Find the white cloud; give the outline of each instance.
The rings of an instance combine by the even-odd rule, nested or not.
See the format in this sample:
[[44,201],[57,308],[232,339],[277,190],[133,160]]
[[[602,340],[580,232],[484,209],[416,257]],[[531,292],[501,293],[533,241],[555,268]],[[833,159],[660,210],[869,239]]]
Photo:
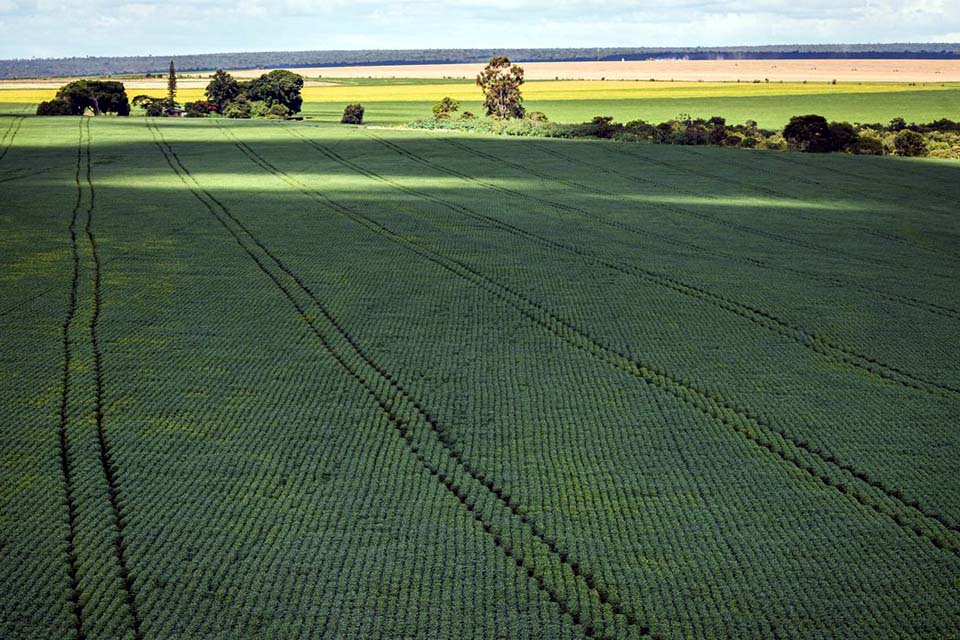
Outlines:
[[387,3],[377,0],[241,0],[228,12],[208,0],[186,0],[119,2],[92,0],[79,3],[62,0],[0,0],[0,57],[162,54],[231,51],[355,48],[393,48],[742,45],[751,44],[915,41],[956,41],[960,32],[960,11],[952,10],[953,0],[744,0],[739,3],[683,0],[667,4],[659,0],[531,0],[522,4],[514,0],[410,0]]

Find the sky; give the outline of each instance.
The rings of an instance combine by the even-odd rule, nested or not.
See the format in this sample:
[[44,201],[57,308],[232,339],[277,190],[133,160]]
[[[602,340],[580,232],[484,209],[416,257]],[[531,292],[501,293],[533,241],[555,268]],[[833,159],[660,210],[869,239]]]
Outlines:
[[0,0],[0,58],[145,55],[254,51],[346,49],[643,46],[710,46],[809,43],[960,42],[960,0],[753,0],[726,1],[656,0],[397,0],[390,2],[367,0],[236,0],[226,3],[203,0],[180,0],[121,2],[109,0]]

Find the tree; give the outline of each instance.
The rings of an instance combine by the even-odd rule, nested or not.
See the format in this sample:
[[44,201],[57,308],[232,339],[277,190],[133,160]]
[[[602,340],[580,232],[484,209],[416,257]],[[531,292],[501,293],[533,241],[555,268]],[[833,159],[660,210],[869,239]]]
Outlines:
[[894,145],[897,155],[908,157],[921,157],[926,156],[928,152],[926,140],[922,134],[908,129],[904,129],[898,132],[894,140]]
[[41,102],[38,106],[36,115],[41,116],[64,116],[75,115],[71,103],[64,99],[56,98],[52,100]]
[[341,123],[346,124],[360,125],[362,123],[364,115],[364,107],[360,104],[352,104],[345,107],[341,122]]
[[524,81],[524,70],[517,65],[511,65],[510,60],[505,56],[498,56],[491,59],[481,74],[477,76],[476,83],[484,93],[484,106],[488,115],[503,119],[514,118],[523,118],[524,110],[520,88]]
[[92,110],[95,116],[105,113],[114,113],[121,116],[127,116],[130,112],[130,106],[123,84],[119,82],[111,81],[78,80],[67,84],[59,89],[54,100],[42,104],[38,109],[38,115],[82,115],[88,109]]
[[174,105],[176,102],[177,80],[174,62],[171,60],[169,64],[169,68],[167,84],[168,101],[170,105]]
[[248,99],[252,101],[264,101],[269,108],[275,104],[281,104],[289,109],[291,113],[298,113],[301,109],[303,100],[301,94],[304,79],[299,75],[286,70],[274,70],[255,79],[247,85],[245,92]]
[[793,148],[803,152],[820,153],[832,151],[832,143],[828,123],[824,117],[817,115],[793,116],[783,131],[783,136]]
[[448,97],[444,97],[438,104],[434,105],[432,109],[435,119],[447,119],[460,108],[460,103],[458,100]]
[[168,98],[157,98],[147,95],[141,94],[133,97],[132,104],[145,110],[145,115],[149,117],[159,117],[164,115],[168,108]]
[[233,119],[250,119],[252,111],[250,103],[244,98],[240,97],[227,105],[223,112],[223,116]]
[[858,135],[853,126],[845,122],[831,122],[828,126],[831,148],[832,151],[848,151],[852,149],[858,140]]
[[284,119],[290,116],[290,110],[284,105],[278,103],[271,106],[266,113],[265,117],[269,119]]
[[241,91],[241,87],[235,78],[230,74],[221,69],[215,72],[210,82],[205,89],[205,94],[208,101],[216,105],[218,111],[222,113],[226,106],[240,95]]

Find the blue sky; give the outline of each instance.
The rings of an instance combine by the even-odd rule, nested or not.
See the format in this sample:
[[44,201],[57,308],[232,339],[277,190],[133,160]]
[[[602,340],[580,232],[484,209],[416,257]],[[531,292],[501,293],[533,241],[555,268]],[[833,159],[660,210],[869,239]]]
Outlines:
[[207,0],[182,0],[121,2],[102,0],[0,0],[0,58],[166,54],[241,51],[387,48],[736,45],[794,43],[960,41],[960,0],[751,0],[730,1],[597,0],[580,1],[560,0],[402,0],[391,2],[364,0],[236,0],[224,3]]

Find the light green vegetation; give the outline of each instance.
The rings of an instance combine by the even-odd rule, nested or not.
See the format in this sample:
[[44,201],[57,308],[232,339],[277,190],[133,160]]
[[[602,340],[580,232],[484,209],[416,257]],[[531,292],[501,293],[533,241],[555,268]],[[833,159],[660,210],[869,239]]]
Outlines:
[[0,117],[0,353],[0,636],[7,638],[400,638],[640,638],[955,637],[960,634],[960,340],[959,171],[955,163],[438,134],[264,121]]
[[[542,81],[525,84],[525,106],[528,111],[543,111],[553,121],[567,123],[586,122],[599,115],[612,116],[619,122],[641,119],[651,122],[663,122],[685,112],[694,118],[720,116],[734,124],[754,119],[762,128],[781,129],[792,116],[813,113],[823,115],[829,120],[869,123],[886,123],[896,117],[903,117],[909,122],[928,122],[941,118],[960,119],[960,87],[952,85],[927,89],[903,85],[903,90],[867,91],[860,93],[854,85],[810,85],[802,88],[808,92],[796,94],[776,94],[779,84],[764,85],[725,83],[686,83],[633,83],[637,88],[635,95],[626,90],[623,98],[598,97],[588,90],[589,85],[631,85],[624,82],[591,83]],[[362,102],[366,108],[365,122],[375,125],[398,125],[431,116],[431,108],[444,94],[443,90],[429,86],[430,99],[391,101],[386,94],[372,101],[359,94],[341,98],[337,89],[329,91],[337,98],[327,99],[323,89],[310,90],[305,96],[304,115],[330,122],[337,122],[346,102]],[[463,110],[482,115],[484,109],[477,89],[455,85]],[[548,86],[561,83],[566,89],[561,99],[549,99]],[[668,85],[669,89],[653,92],[647,88]]]
[[[639,118],[652,122],[662,122],[685,112],[694,118],[724,117],[730,124],[754,120],[763,128],[781,129],[792,116],[813,113],[823,115],[829,120],[869,123],[886,123],[898,116],[910,122],[927,122],[942,118],[960,120],[960,86],[953,84],[916,85],[884,83],[840,84],[692,82],[576,81],[531,81],[523,86],[527,111],[544,111],[552,121],[567,123],[585,122],[598,115],[612,116],[621,123]],[[365,122],[377,126],[401,125],[431,116],[433,104],[448,95],[461,101],[463,110],[482,116],[482,98],[479,90],[471,81],[416,79],[335,79],[336,86],[305,87],[303,115],[325,122],[338,123],[345,105],[358,102],[366,107]],[[51,98],[54,91],[29,89],[0,89],[0,111],[9,110],[9,103],[37,102]],[[203,89],[191,88],[177,92],[181,102],[202,99]],[[130,89],[131,96],[145,91]]]

